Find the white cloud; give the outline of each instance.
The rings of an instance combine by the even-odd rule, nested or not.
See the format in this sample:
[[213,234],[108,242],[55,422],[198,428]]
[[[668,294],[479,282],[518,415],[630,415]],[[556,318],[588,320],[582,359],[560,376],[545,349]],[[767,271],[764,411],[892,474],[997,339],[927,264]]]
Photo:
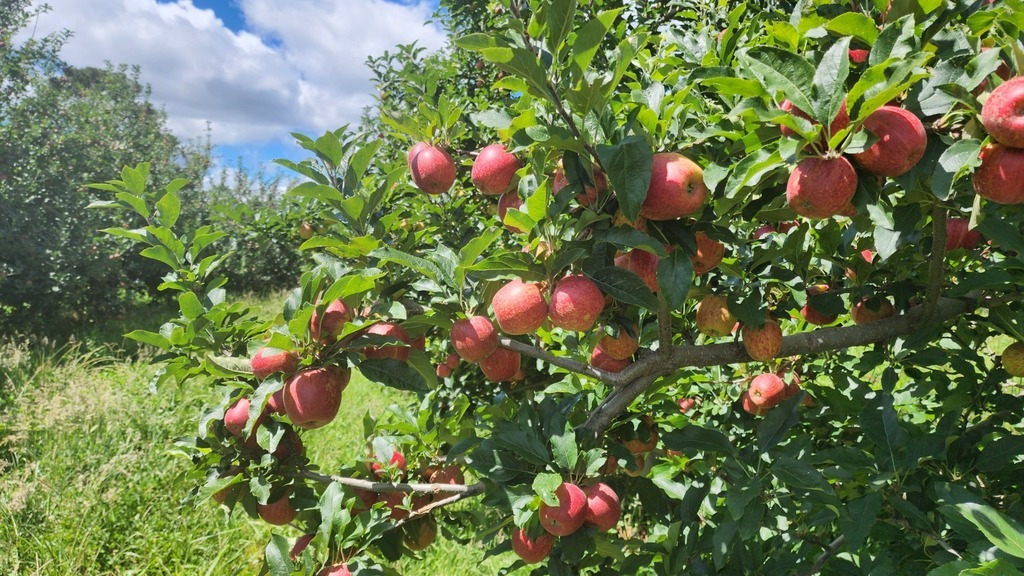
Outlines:
[[75,32],[61,56],[75,66],[102,66],[104,61],[142,66],[142,80],[152,86],[152,100],[166,109],[171,129],[181,137],[203,136],[207,121],[212,123],[215,144],[238,144],[290,139],[289,131],[318,133],[357,121],[363,108],[372,102],[370,73],[365,64],[366,58],[415,40],[432,50],[444,45],[443,32],[424,23],[433,11],[429,0],[396,4],[379,0],[237,0],[245,18],[247,31],[234,33],[210,10],[198,9],[188,0],[163,5],[153,0],[46,0],[53,10],[39,18],[34,30],[37,36],[65,28]]

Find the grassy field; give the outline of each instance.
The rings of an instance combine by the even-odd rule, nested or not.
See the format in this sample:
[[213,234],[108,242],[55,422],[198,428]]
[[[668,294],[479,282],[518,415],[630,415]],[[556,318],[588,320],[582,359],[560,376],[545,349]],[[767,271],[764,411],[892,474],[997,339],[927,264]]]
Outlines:
[[[173,438],[191,433],[196,416],[212,398],[211,392],[188,383],[179,389],[152,390],[149,383],[154,368],[144,361],[122,359],[93,345],[34,348],[9,342],[0,345],[0,575],[131,574],[258,574],[270,529],[262,522],[247,518],[241,510],[230,516],[210,502],[198,509],[179,504],[191,486],[179,476],[189,464],[172,454]],[[354,457],[363,444],[361,422],[364,413],[380,414],[401,396],[355,377],[346,393],[341,414],[333,424],[307,437],[311,458],[323,464]],[[492,575],[513,562],[511,555],[483,560],[484,550],[440,539],[417,561],[405,560],[394,567],[404,574]],[[286,529],[290,538],[299,533]]]

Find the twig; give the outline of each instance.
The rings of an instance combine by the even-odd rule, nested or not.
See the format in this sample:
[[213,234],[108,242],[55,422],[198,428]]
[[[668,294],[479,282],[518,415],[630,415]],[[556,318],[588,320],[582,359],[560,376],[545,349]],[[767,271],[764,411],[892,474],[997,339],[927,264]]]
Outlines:
[[845,542],[845,535],[841,535],[834,540],[817,559],[812,567],[808,571],[801,574],[800,576],[813,576],[818,574],[824,566],[828,559],[835,555]]
[[323,483],[336,483],[377,493],[390,492],[404,492],[436,494],[441,493],[453,494],[467,497],[482,494],[485,488],[483,482],[469,485],[455,484],[421,483],[401,483],[379,482],[355,478],[321,474],[307,470],[293,476],[314,480]]
[[568,358],[555,356],[549,352],[538,347],[521,342],[505,336],[501,336],[498,341],[501,346],[517,352],[523,355],[541,360],[552,365],[560,367],[573,372],[589,376],[606,382],[613,373]]

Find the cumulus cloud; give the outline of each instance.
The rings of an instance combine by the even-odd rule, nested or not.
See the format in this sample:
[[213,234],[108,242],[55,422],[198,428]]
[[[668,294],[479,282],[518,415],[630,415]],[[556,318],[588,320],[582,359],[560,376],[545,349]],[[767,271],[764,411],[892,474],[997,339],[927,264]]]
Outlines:
[[425,24],[434,7],[430,0],[419,0],[398,4],[381,0],[234,0],[244,17],[245,30],[234,32],[212,11],[198,8],[189,0],[161,4],[153,0],[46,0],[53,10],[39,18],[33,31],[39,35],[66,28],[75,34],[61,54],[66,61],[75,66],[102,66],[105,61],[142,66],[142,80],[152,86],[152,100],[166,109],[171,129],[181,137],[200,137],[210,121],[215,144],[242,144],[287,139],[290,131],[315,133],[357,123],[362,109],[372,102],[370,74],[365,65],[367,57],[415,40],[430,50],[444,45],[443,31]]

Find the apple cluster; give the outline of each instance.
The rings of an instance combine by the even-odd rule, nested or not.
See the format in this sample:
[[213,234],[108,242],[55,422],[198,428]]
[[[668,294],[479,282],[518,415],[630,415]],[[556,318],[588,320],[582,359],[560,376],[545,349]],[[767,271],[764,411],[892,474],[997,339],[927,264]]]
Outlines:
[[983,104],[981,112],[981,122],[993,141],[982,148],[980,153],[981,163],[973,175],[973,184],[977,194],[988,200],[1002,204],[1024,204],[1024,76],[1018,76],[1008,80],[994,89]]
[[519,528],[514,531],[511,542],[513,550],[526,564],[539,563],[548,557],[556,542],[556,538],[572,535],[585,525],[592,526],[603,533],[616,527],[621,517],[621,507],[618,495],[610,486],[602,482],[595,482],[582,488],[570,482],[564,482],[556,490],[557,505],[550,505],[544,502],[540,505],[538,513],[539,521],[542,530],[534,530],[531,537],[531,531],[526,528]]

